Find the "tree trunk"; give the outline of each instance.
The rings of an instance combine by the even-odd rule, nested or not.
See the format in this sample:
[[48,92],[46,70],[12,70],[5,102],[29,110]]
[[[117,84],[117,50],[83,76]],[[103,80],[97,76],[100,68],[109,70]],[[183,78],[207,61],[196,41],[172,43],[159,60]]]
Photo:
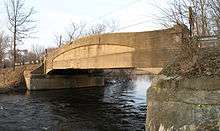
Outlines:
[[15,23],[14,32],[14,36],[13,40],[14,38],[13,43],[14,48],[13,51],[14,51],[13,54],[13,70],[15,70],[16,58],[16,36],[17,32],[16,28],[17,28]]

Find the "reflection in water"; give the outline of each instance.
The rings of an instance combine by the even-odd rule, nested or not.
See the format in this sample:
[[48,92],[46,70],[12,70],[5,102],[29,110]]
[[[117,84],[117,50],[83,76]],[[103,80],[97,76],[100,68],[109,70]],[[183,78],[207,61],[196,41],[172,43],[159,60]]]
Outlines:
[[144,130],[145,117],[146,109],[146,90],[150,85],[150,80],[148,76],[139,76],[128,83],[116,83],[107,85],[105,88],[89,88],[73,89],[61,90],[45,91],[29,92],[25,94],[14,94],[6,95],[4,94],[0,95],[0,130],[56,130],[101,130]]

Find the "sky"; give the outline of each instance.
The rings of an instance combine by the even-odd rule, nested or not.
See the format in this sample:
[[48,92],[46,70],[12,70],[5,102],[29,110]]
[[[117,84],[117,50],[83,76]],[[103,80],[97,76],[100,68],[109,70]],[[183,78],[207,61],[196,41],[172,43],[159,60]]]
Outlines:
[[[54,34],[63,34],[67,30],[69,25],[71,22],[80,23],[80,22],[85,23],[91,24],[91,25],[105,21],[110,21],[112,20],[118,22],[118,32],[136,32],[153,30],[158,29],[163,27],[158,20],[161,15],[161,11],[158,7],[162,8],[166,8],[168,0],[26,0],[27,6],[35,8],[36,12],[33,17],[37,21],[36,24],[37,25],[36,32],[34,35],[34,39],[28,39],[24,41],[24,44],[18,46],[18,48],[26,48],[30,49],[32,46],[32,44],[36,44],[45,47],[43,48],[56,47]],[[3,2],[7,0],[0,0],[0,31],[3,30],[7,32],[7,18],[5,10],[6,10]]]

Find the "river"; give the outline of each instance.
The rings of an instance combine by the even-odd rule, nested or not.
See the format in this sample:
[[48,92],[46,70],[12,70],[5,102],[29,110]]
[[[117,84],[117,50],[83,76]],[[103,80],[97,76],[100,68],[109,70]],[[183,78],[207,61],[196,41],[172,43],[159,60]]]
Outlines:
[[0,131],[41,131],[45,130],[60,131],[75,131],[79,130],[98,131],[102,131],[107,130],[111,131],[124,130],[144,130],[146,117],[146,89],[150,86],[151,80],[149,76],[138,76],[129,82],[123,83],[118,83],[114,81],[110,84],[106,85],[106,87],[100,87],[73,89],[43,91],[13,93],[7,94],[0,94]]

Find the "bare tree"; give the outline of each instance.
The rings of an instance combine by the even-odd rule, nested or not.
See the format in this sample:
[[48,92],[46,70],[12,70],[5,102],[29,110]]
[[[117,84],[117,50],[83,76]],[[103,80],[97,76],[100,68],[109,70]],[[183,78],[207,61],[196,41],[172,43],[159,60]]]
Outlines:
[[4,34],[2,31],[0,34],[0,65],[2,68],[4,58],[6,53],[6,50],[9,46],[9,37]]
[[80,23],[81,24],[77,24],[73,22],[72,22],[68,28],[66,32],[67,38],[66,42],[69,43],[70,43],[75,40],[85,35],[84,32],[85,34],[85,30],[86,24]]
[[107,28],[107,32],[114,32],[118,30],[119,26],[119,25],[118,21],[112,19],[112,20],[107,21],[103,22],[106,23]]
[[163,9],[157,6],[162,12],[163,16],[160,18],[162,22],[160,23],[162,24],[167,27],[168,27],[173,24],[188,24],[186,18],[187,20],[188,16],[187,12],[188,12],[185,7],[187,7],[186,3],[184,2],[186,1],[178,0],[172,0],[172,2],[168,4],[170,5],[169,8],[167,8]]
[[81,37],[86,36],[95,35],[99,35],[104,33],[113,32],[117,30],[118,29],[118,25],[116,21],[112,20],[110,21],[106,21],[102,23],[97,24],[89,26],[87,25],[89,24],[82,23],[82,22],[78,24],[73,22],[69,25],[64,34],[58,34],[54,35],[54,40],[57,45],[57,47],[61,47],[64,43],[70,44],[74,42],[73,41]]
[[87,35],[98,35],[106,32],[107,26],[104,24],[98,24],[91,26],[88,30]]
[[28,51],[29,50],[17,50],[16,52],[16,56],[17,60],[16,58],[16,63],[18,63],[24,65],[27,59]]
[[35,44],[33,44],[32,47],[32,51],[36,56],[36,60],[42,60],[44,54],[45,48],[42,46]]
[[220,1],[218,0],[210,0],[210,6],[212,10],[212,13],[211,11],[213,19],[216,26],[216,34],[220,35]]
[[14,53],[13,57],[13,67],[15,70],[16,54],[16,50],[17,42],[21,42],[24,38],[30,37],[30,35],[35,27],[34,25],[33,27],[33,22],[34,22],[32,18],[30,17],[34,14],[34,10],[32,6],[30,9],[26,9],[25,4],[25,0],[8,0],[6,4],[7,15],[8,15],[9,30],[13,35],[13,49]]
[[99,35],[105,33],[113,32],[117,30],[118,28],[118,23],[117,25],[116,21],[112,20],[110,21],[105,21],[105,22],[93,25],[89,28],[88,27],[87,34],[88,35]]
[[30,51],[29,50],[26,61],[30,63],[32,63],[36,61],[37,59],[38,61],[36,54],[34,52]]
[[64,42],[63,37],[63,35],[61,34],[55,34],[54,36],[54,40],[57,46],[57,47],[61,47]]
[[210,2],[210,6],[212,10],[212,14],[214,21],[215,24],[213,24],[217,26],[212,27],[216,29],[217,30],[215,30],[218,37],[218,45],[220,49],[220,1],[218,0],[211,0]]
[[[168,9],[161,9],[165,15],[164,16],[163,21],[165,20],[167,22],[162,22],[164,23],[162,24],[168,25],[173,23],[176,24],[184,24],[190,26],[190,21],[192,25],[192,31],[193,35],[199,36],[203,36],[215,34],[214,33],[211,23],[212,23],[213,19],[212,15],[210,13],[210,0],[172,0]],[[191,18],[189,23],[189,14],[191,14],[190,16]]]

